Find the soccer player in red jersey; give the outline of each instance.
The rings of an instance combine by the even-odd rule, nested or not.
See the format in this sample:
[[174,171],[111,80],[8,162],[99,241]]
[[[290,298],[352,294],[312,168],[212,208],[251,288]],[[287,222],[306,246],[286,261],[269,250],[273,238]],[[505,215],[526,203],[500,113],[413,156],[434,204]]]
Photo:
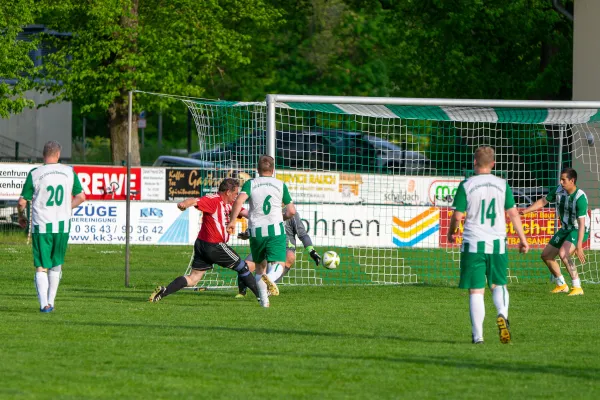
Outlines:
[[[217,193],[204,196],[200,198],[189,198],[177,204],[181,212],[193,206],[203,213],[201,229],[195,242],[193,259],[191,267],[193,271],[188,275],[180,276],[174,280],[166,287],[158,286],[149,297],[149,302],[158,302],[163,298],[186,287],[193,287],[201,280],[207,270],[212,269],[214,263],[226,268],[232,269],[238,273],[238,279],[245,283],[260,301],[256,281],[245,262],[227,243],[230,236],[226,229],[229,222],[232,205],[239,194],[239,180],[231,178],[226,178],[220,184]],[[243,210],[239,216],[247,216],[247,210]]]

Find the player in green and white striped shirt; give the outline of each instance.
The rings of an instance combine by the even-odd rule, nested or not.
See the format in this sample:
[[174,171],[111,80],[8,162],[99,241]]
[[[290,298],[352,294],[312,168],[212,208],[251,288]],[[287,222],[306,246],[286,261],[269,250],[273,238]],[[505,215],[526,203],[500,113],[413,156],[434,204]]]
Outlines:
[[472,327],[472,343],[477,344],[483,343],[483,323],[485,316],[484,296],[486,283],[490,286],[494,303],[498,312],[496,320],[501,343],[509,343],[511,339],[508,318],[509,295],[506,287],[508,260],[506,249],[506,230],[505,209],[520,239],[520,251],[525,254],[529,248],[518,212],[515,206],[512,190],[505,180],[492,175],[491,171],[495,163],[495,153],[491,147],[483,146],[476,150],[474,156],[474,165],[475,175],[460,183],[455,196],[453,206],[455,210],[452,216],[448,233],[448,242],[453,243],[461,220],[465,219],[461,254],[459,287],[470,291],[470,312]]
[[556,202],[556,211],[560,219],[561,227],[553,236],[543,251],[541,257],[554,277],[557,285],[551,293],[564,293],[569,292],[569,288],[560,270],[560,266],[555,259],[559,256],[570,275],[573,287],[568,296],[582,295],[584,294],[572,254],[576,253],[581,263],[585,263],[585,256],[583,250],[583,243],[588,239],[590,226],[590,219],[588,215],[588,202],[586,194],[576,186],[577,178],[577,172],[572,168],[562,168],[560,179],[560,185],[553,189],[543,198],[539,199],[520,213],[524,214],[535,211],[545,206],[550,202]]
[[32,201],[32,242],[34,266],[36,269],[35,282],[40,304],[40,312],[51,312],[54,308],[54,304],[68,242],[72,209],[86,200],[79,180],[72,167],[66,166],[58,163],[62,146],[54,140],[46,143],[43,150],[44,164],[30,171],[26,179],[18,204],[19,222],[23,228],[27,223],[24,213],[28,201]]
[[[274,177],[274,159],[266,154],[259,158],[257,169],[260,176],[245,182],[233,206],[227,230],[232,234],[235,228],[235,223],[244,202],[249,199],[249,210],[248,215],[250,235],[250,246],[253,259],[256,264],[255,275],[260,295],[262,307],[270,307],[267,292],[272,295],[278,295],[279,291],[275,281],[284,267],[286,259],[286,234],[283,221],[293,217],[296,211],[287,187],[284,183]],[[287,205],[285,213],[282,212],[282,204]],[[267,271],[268,262],[271,270]]]

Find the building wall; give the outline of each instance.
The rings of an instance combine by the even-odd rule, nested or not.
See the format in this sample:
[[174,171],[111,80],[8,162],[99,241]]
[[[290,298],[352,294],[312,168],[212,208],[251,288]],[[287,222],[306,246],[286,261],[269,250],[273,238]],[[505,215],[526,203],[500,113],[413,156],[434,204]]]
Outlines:
[[[575,0],[574,5],[573,81],[573,100],[582,101],[600,101],[600,39],[600,22],[600,0]],[[600,125],[588,126],[574,127],[576,140],[574,142],[575,156],[573,160],[573,166],[578,172],[579,177],[578,184],[588,195],[591,207],[596,208],[600,207],[600,185],[599,160],[596,154],[600,154]],[[590,146],[587,139],[590,134],[593,135],[594,145]]]
[[[0,119],[0,135],[5,143],[7,137],[9,141],[16,141],[22,144],[19,148],[19,156],[24,158],[39,156],[44,144],[50,140],[56,140],[63,146],[61,157],[67,159],[71,159],[72,149],[72,102],[61,102],[37,109],[27,109],[20,114],[14,115],[7,119]],[[53,97],[49,94],[30,91],[26,93],[26,97],[34,100],[35,104],[41,104]],[[37,154],[33,154],[32,148],[38,150]]]

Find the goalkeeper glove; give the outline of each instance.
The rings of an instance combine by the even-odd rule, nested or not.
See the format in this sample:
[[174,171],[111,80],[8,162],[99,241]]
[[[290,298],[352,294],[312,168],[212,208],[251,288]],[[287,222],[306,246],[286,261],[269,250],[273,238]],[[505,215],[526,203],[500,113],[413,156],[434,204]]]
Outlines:
[[237,237],[242,240],[248,240],[250,236],[250,231],[248,228],[246,231],[239,233]]
[[310,256],[315,262],[317,266],[319,265],[321,261],[321,257],[320,256],[316,251],[317,250],[312,249],[309,254]]

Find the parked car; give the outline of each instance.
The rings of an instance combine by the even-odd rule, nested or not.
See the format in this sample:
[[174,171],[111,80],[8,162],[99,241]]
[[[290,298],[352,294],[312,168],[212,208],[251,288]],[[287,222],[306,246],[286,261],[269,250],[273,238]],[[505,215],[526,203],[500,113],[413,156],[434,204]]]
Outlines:
[[304,134],[311,139],[304,139],[316,143],[322,150],[322,156],[315,161],[321,165],[323,169],[350,172],[379,172],[377,157],[377,152],[374,146],[367,141],[360,133],[341,130],[308,129],[304,131]]
[[431,175],[436,173],[432,168],[432,162],[420,152],[405,150],[399,146],[388,141],[378,137],[365,135],[364,138],[376,149],[377,155],[377,163],[379,171],[383,173],[415,175]]
[[0,224],[13,224],[18,225],[17,200],[0,200]]
[[[278,167],[291,169],[383,173],[403,173],[424,174],[424,170],[431,170],[431,161],[418,152],[406,151],[387,141],[355,132],[340,130],[328,130],[320,128],[310,128],[300,132],[291,132],[277,131],[275,147]],[[241,168],[250,169],[255,167],[258,156],[266,153],[266,135],[263,130],[240,136],[234,143],[219,145],[210,150],[193,153],[189,157],[213,162],[226,163]]]
[[[285,168],[308,170],[323,168],[323,159],[327,157],[327,152],[314,136],[306,135],[301,132],[292,132],[276,131],[276,139],[275,148],[278,167]],[[232,143],[219,145],[209,150],[192,153],[190,157],[200,160],[204,160],[232,165],[244,169],[255,169],[258,156],[267,153],[266,133],[256,131],[242,136]]]

